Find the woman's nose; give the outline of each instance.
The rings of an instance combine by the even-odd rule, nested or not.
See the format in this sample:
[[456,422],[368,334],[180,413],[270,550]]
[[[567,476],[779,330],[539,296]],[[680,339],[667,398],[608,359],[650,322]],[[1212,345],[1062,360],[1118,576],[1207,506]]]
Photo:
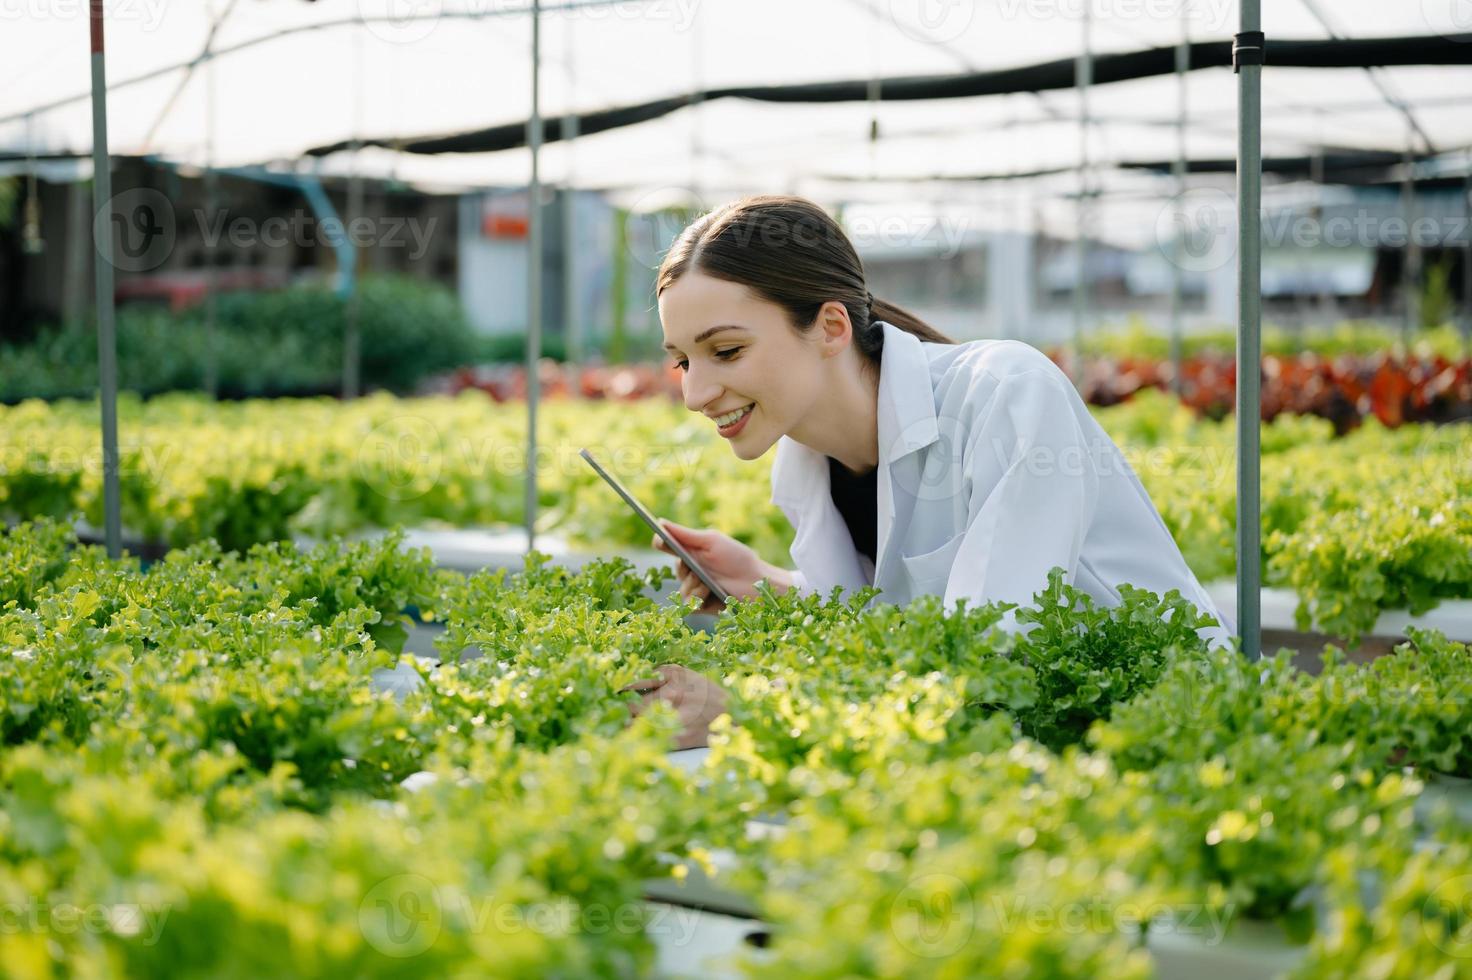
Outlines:
[[699,369],[692,361],[687,368],[682,380],[682,389],[686,406],[691,412],[701,412],[720,395],[720,385],[705,379],[703,369]]

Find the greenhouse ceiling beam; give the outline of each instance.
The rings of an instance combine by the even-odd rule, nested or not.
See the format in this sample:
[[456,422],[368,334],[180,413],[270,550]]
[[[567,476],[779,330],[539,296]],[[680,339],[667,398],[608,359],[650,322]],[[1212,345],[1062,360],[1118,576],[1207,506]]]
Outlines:
[[[288,37],[349,27],[354,28],[380,23],[395,27],[416,19],[451,20],[479,20],[527,15],[531,7],[505,7],[498,4],[478,4],[485,9],[461,11],[440,10],[437,2],[431,12],[423,14],[372,16],[357,15],[316,23],[285,28],[212,51],[206,51],[188,60],[173,63],[112,83],[107,90],[111,93],[164,78],[177,71],[193,68],[204,62],[225,57]],[[41,113],[87,101],[91,92],[81,92],[0,117],[0,125],[16,121],[30,114]],[[571,0],[556,7],[559,13],[586,9],[635,5],[652,5],[662,0]]]
[[228,6],[217,16],[211,11],[211,24],[201,54],[184,68],[184,72],[144,138],[143,148],[146,153],[151,148],[159,130],[170,114],[200,66],[213,61],[212,55],[216,36],[227,19],[231,16],[239,0],[229,0]]
[[[1421,138],[1425,152],[1436,153],[1436,146],[1427,132],[1420,124],[1410,106],[1402,99],[1391,92],[1388,84],[1376,67],[1368,65],[1364,69],[1369,79],[1388,105],[1402,114],[1410,128]],[[1334,26],[1315,0],[1299,0],[1303,5],[1333,39],[1340,40],[1346,36]]]
[[[1368,151],[1363,155],[1348,153],[1326,153],[1325,183],[1330,185],[1371,186],[1383,183],[1400,183],[1403,154],[1380,151]],[[978,174],[915,174],[880,177],[884,181],[951,183],[978,183],[1035,179],[1071,175],[1077,172],[1077,165],[1027,170]],[[1305,156],[1263,158],[1263,173],[1287,179],[1308,179],[1313,171],[1313,157]],[[1164,176],[1172,175],[1175,160],[1134,161],[1130,160],[1096,161],[1097,166],[1123,173],[1142,173]],[[1204,158],[1186,161],[1187,174],[1236,174],[1236,158]],[[842,174],[815,174],[813,178],[836,183],[867,182],[872,178]],[[1461,179],[1443,175],[1418,177],[1418,186],[1436,186]]]
[[[1274,66],[1330,69],[1361,68],[1367,65],[1472,65],[1472,34],[1364,39],[1274,41]],[[1077,86],[1075,57],[1014,68],[948,75],[902,76],[879,79],[882,101],[936,100],[1071,89]],[[466,132],[412,136],[379,136],[365,144],[424,154],[494,152],[525,147],[527,122],[523,120]],[[868,101],[875,79],[863,78],[825,82],[716,88],[700,93],[701,102],[729,98],[783,104],[814,104]],[[1175,46],[1095,56],[1092,82],[1097,85],[1175,74],[1177,54]],[[694,104],[696,93],[685,93],[634,104],[578,114],[577,131],[585,136],[657,119]],[[1232,42],[1193,42],[1189,47],[1190,71],[1231,66]],[[545,143],[563,139],[562,119],[548,120],[543,135]],[[319,156],[343,151],[348,145],[340,141],[306,150],[304,155]]]
[[[925,43],[948,56],[956,63],[969,72],[979,72],[983,70],[979,64],[968,56],[963,50],[946,41],[933,38],[926,38]],[[878,0],[849,0],[850,3],[886,26],[895,24],[895,13],[889,4]],[[1062,121],[1066,115],[1057,107],[1052,105],[1038,91],[1030,91],[1022,94],[1031,95],[1040,109],[1052,119]]]

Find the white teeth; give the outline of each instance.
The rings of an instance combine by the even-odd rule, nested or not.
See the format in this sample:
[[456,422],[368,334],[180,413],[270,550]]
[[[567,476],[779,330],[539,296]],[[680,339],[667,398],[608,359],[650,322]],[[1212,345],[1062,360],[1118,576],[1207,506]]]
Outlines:
[[734,423],[740,419],[753,407],[754,403],[742,409],[726,415],[717,417],[713,420],[721,427],[726,427]]

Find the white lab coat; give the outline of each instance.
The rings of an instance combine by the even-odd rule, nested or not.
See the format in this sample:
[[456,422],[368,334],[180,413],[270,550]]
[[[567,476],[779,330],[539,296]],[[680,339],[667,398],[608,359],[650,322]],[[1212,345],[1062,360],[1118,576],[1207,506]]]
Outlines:
[[948,605],[965,597],[971,606],[998,600],[1027,605],[1045,585],[1050,567],[1062,566],[1068,582],[1109,607],[1121,603],[1117,585],[1128,584],[1162,594],[1173,588],[1223,626],[1201,631],[1212,644],[1228,644],[1233,625],[1222,616],[1195,577],[1138,479],[1118,449],[1090,414],[1066,375],[1037,349],[1016,341],[978,341],[957,345],[926,343],[888,323],[882,323],[885,337],[878,394],[877,560],[859,554],[831,497],[827,457],[784,435],[779,441],[772,471],[772,496],[796,530],[791,552],[799,591],[827,594],[834,586],[881,588],[878,600],[902,605],[923,594],[941,594]]

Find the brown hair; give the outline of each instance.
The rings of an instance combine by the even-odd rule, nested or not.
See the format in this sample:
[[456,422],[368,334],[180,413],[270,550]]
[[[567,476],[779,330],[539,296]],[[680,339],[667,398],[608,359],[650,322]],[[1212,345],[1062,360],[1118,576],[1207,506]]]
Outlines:
[[759,195],[743,198],[710,211],[683,229],[661,263],[656,280],[656,297],[692,269],[715,278],[738,283],[785,310],[795,330],[808,331],[824,303],[836,300],[844,305],[854,326],[854,344],[867,363],[877,370],[882,361],[883,331],[878,322],[885,321],[927,342],[953,344],[953,340],[899,306],[873,297],[867,288],[861,260],[845,232],[821,207],[804,198],[781,195]]

